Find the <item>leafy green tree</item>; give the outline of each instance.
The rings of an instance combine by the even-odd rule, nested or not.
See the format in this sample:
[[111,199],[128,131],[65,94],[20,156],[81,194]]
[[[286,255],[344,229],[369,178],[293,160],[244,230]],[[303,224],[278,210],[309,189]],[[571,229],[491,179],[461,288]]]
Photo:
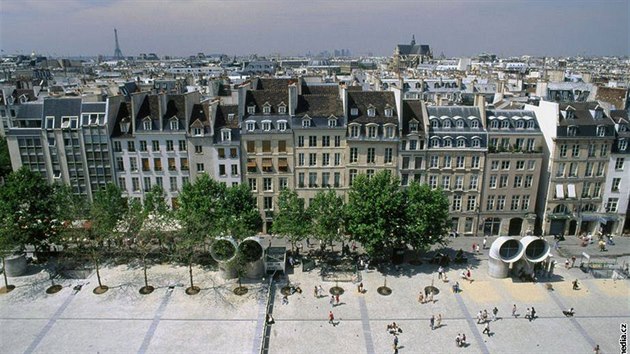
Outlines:
[[405,244],[404,225],[405,220],[404,207],[404,196],[398,179],[391,175],[389,171],[381,170],[370,178],[362,174],[358,175],[354,180],[348,195],[349,200],[345,208],[346,222],[346,228],[350,235],[364,246],[368,254],[377,255],[383,255],[386,250],[392,247],[399,247]]
[[257,205],[256,200],[247,184],[239,184],[238,186],[234,186],[226,189],[226,193],[222,210],[222,214],[220,226],[221,231],[225,234],[233,236],[235,239],[240,240],[255,234],[262,224],[262,220]]
[[326,191],[319,191],[315,196],[308,209],[308,214],[311,218],[312,232],[316,238],[325,244],[343,240],[343,233],[342,229],[344,224],[344,205],[343,198],[337,195],[334,190],[330,189]]
[[[14,226],[11,221],[9,216],[5,215],[0,221],[0,249],[2,260],[2,270],[6,269],[5,257],[12,253],[13,249],[19,245],[16,239],[12,238]],[[0,293],[5,293],[9,292],[15,288],[15,286],[8,283],[8,279],[5,271],[2,271],[3,275],[4,281],[5,286],[1,289],[0,288]]]
[[443,191],[439,189],[433,190],[426,184],[421,185],[414,180],[405,191],[405,196],[406,204],[404,208],[405,216],[406,242],[417,250],[422,250],[433,244],[439,243],[445,246],[446,242],[445,237],[449,229],[449,201]]
[[0,136],[0,180],[7,176],[12,172],[12,168],[9,151],[7,141],[5,137]]
[[296,192],[288,189],[284,189],[280,193],[278,200],[278,212],[275,216],[272,226],[272,232],[288,239],[291,243],[292,249],[294,249],[296,243],[306,238],[310,230],[310,218],[305,208],[303,199],[299,198]]
[[87,249],[87,253],[94,264],[99,286],[96,290],[104,291],[108,288],[102,284],[100,274],[100,264],[107,245],[116,244],[118,240],[118,227],[120,222],[127,212],[128,207],[127,200],[122,197],[120,188],[112,183],[108,183],[105,187],[94,194],[93,203],[89,215],[89,220],[76,229],[83,232],[86,241],[84,244]]
[[56,234],[59,230],[60,224],[56,214],[56,210],[53,187],[44,180],[41,175],[24,167],[9,174],[5,181],[5,185],[0,188],[0,218],[5,219],[6,226],[12,229],[11,235],[8,243],[18,247],[23,251],[27,245],[34,245],[36,252],[48,244],[48,239]]

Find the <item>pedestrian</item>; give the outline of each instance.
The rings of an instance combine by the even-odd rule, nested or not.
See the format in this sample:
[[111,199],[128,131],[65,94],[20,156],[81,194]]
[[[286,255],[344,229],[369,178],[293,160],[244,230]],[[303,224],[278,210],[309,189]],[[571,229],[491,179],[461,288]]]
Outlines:
[[483,312],[482,316],[483,320],[483,322],[487,322],[488,318],[488,313],[486,309],[484,309]]
[[531,310],[531,316],[530,321],[535,319],[536,317],[536,311],[534,307],[532,307]]
[[456,345],[457,347],[461,347],[461,337],[459,333],[458,332],[456,339],[455,338]]
[[306,241],[307,248],[310,248],[311,247],[310,240],[307,236]]
[[443,278],[444,269],[441,265],[438,269],[438,279],[442,280],[441,279]]
[[513,306],[512,312],[512,316],[516,318],[517,317],[516,310],[517,312],[517,307],[515,303]]
[[599,354],[601,353],[600,348],[601,347],[597,344],[594,348],[593,350],[594,354]]
[[498,308],[495,306],[492,311],[493,315],[492,317],[492,321],[496,321],[497,320]]
[[483,314],[481,310],[480,310],[478,314],[477,315],[477,324],[483,323],[482,322]]
[[575,265],[576,260],[576,256],[572,256],[571,259],[571,267],[572,269]]
[[554,249],[557,250],[561,247],[559,247],[559,242],[561,241],[557,240],[556,240],[554,244]]
[[485,250],[486,248],[488,236],[484,236],[483,243],[483,249]]
[[396,334],[394,334],[393,345],[394,349],[398,349],[398,346],[399,340]]
[[330,302],[329,300],[331,307],[333,307],[334,309],[335,303],[335,299],[334,295],[331,295]]
[[474,243],[472,245],[472,251],[473,253],[476,252],[477,245],[478,244]]
[[314,297],[317,298],[318,296],[318,287],[316,286],[314,286]]
[[442,315],[440,314],[438,314],[436,321],[436,328],[440,328],[441,327]]
[[527,308],[526,311],[525,318],[529,320],[531,323],[531,312],[530,308]]
[[363,287],[363,283],[361,282],[358,286],[358,292],[362,294],[364,291]]
[[336,305],[339,305],[340,303],[340,298],[338,294],[336,295],[335,296]]
[[565,268],[568,269],[570,268],[570,261],[568,257],[565,261]]
[[576,279],[572,282],[573,284],[573,290],[579,290],[579,283],[577,279]]
[[435,321],[435,317],[433,314],[430,319],[430,326],[431,330],[434,330]]
[[329,323],[333,325],[334,328],[336,326],[334,322],[334,315],[332,311],[329,311],[329,316],[328,314],[329,322]]
[[322,286],[320,284],[318,287],[318,297],[322,297],[324,295],[324,291]]
[[466,344],[466,337],[464,333],[462,333],[461,338],[461,346],[465,346]]
[[490,337],[490,333],[489,322],[486,322],[484,327],[484,331],[483,329],[482,334],[484,333],[488,334],[489,338]]
[[480,247],[477,243],[476,248],[476,253],[478,253],[479,255],[480,251]]
[[424,303],[424,296],[422,292],[423,291],[420,291],[418,297],[418,302],[422,304]]
[[288,305],[289,302],[288,299],[287,295],[284,295],[282,299],[282,304],[284,305]]

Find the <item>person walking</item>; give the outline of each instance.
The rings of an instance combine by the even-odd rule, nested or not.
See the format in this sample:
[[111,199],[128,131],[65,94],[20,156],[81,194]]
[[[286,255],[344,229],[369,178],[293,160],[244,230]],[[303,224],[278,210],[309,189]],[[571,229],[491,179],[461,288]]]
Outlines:
[[430,319],[430,326],[431,330],[434,330],[435,326],[434,328],[435,322],[435,317],[433,314]]
[[516,318],[517,316],[516,311],[517,313],[517,308],[516,304],[514,304],[512,310],[512,316]]
[[334,295],[331,295],[330,301],[329,302],[331,306],[331,308],[334,308],[335,304],[335,299]]
[[439,313],[436,319],[436,328],[440,328],[441,327],[442,315],[440,314]]
[[337,325],[334,322],[334,315],[332,311],[329,311],[328,320],[329,318],[329,323],[333,325],[334,328]]
[[339,305],[340,303],[340,298],[338,294],[336,295],[335,296],[336,305]]
[[526,311],[525,318],[529,320],[531,323],[531,312],[530,308],[527,308]]
[[536,317],[536,311],[534,307],[532,307],[531,310],[531,314],[530,321],[535,319]]
[[493,322],[497,320],[498,308],[495,306],[492,311],[492,320]]
[[483,247],[484,251],[486,249],[488,236],[484,236],[483,243]]
[[482,314],[482,318],[484,323],[488,321],[488,313],[486,309],[484,309]]
[[316,286],[314,286],[314,293],[313,293],[315,298],[318,298],[318,287]]
[[438,278],[440,281],[443,277],[444,269],[441,265],[438,269]]
[[482,334],[487,334],[490,338],[490,333],[489,322],[486,322],[484,327],[484,331],[483,329]]
[[478,314],[477,315],[477,324],[481,324],[482,322],[483,314],[481,310],[480,310]]
[[396,351],[398,349],[398,345],[399,341],[398,336],[395,334],[394,333],[393,346]]

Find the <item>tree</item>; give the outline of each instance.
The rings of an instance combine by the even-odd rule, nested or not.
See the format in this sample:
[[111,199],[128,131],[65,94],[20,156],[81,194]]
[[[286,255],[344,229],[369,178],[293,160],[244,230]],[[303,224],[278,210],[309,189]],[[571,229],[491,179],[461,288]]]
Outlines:
[[7,141],[5,137],[0,136],[0,182],[4,178],[8,176],[12,171],[10,156]]
[[446,241],[445,237],[449,229],[449,203],[448,199],[441,189],[432,190],[427,184],[421,185],[414,180],[405,191],[405,216],[406,242],[417,250],[421,250],[433,244],[438,243],[445,245]]
[[191,286],[187,291],[189,294],[198,292],[198,288],[194,286],[192,267],[195,253],[198,247],[205,245],[205,241],[209,237],[213,238],[219,234],[221,228],[219,224],[222,216],[222,209],[225,192],[225,187],[212,179],[206,174],[202,174],[194,182],[185,185],[178,199],[179,207],[176,214],[181,226],[181,230],[178,234],[176,249],[178,253],[185,259],[189,269],[190,282]]
[[330,189],[326,191],[319,191],[315,196],[308,209],[308,214],[311,218],[312,232],[318,240],[325,244],[328,243],[332,244],[333,241],[338,241],[342,240],[342,231],[344,220],[343,216],[344,208],[343,198],[337,195],[334,190]]
[[220,226],[220,231],[228,235],[233,236],[236,240],[241,240],[256,233],[260,228],[262,221],[257,205],[256,200],[247,184],[238,184],[240,185],[227,188],[222,210],[222,214]]
[[13,233],[12,231],[14,227],[11,221],[9,216],[4,216],[0,221],[0,250],[2,258],[2,264],[4,284],[5,284],[3,288],[0,288],[0,293],[7,293],[15,289],[15,286],[8,283],[6,268],[6,263],[5,259],[7,255],[11,254],[13,250],[18,244],[15,239],[12,238]]
[[122,197],[120,188],[112,183],[108,183],[105,187],[95,193],[89,215],[89,220],[81,225],[79,230],[83,229],[86,239],[87,252],[94,264],[99,286],[93,291],[98,294],[105,292],[108,288],[102,284],[99,270],[101,259],[106,248],[106,244],[116,243],[116,235],[119,224],[127,211],[127,201]]
[[352,237],[362,243],[368,254],[375,255],[383,255],[387,249],[403,246],[405,241],[404,228],[404,196],[400,188],[399,180],[391,175],[389,171],[383,169],[370,178],[362,174],[358,175],[354,180],[348,195],[349,201],[345,208],[346,222],[346,228]]
[[288,189],[284,189],[280,193],[278,200],[278,212],[274,219],[272,227],[272,232],[286,238],[291,242],[292,250],[294,249],[296,243],[303,239],[308,235],[310,226],[310,219],[308,213],[306,212],[303,199],[299,198],[296,192]]
[[5,185],[0,188],[0,217],[6,222],[5,226],[12,228],[11,234],[7,236],[11,238],[9,243],[24,251],[27,245],[34,246],[36,252],[48,244],[48,239],[58,232],[60,225],[56,210],[53,187],[44,180],[41,175],[23,167],[17,171],[10,174],[6,179]]

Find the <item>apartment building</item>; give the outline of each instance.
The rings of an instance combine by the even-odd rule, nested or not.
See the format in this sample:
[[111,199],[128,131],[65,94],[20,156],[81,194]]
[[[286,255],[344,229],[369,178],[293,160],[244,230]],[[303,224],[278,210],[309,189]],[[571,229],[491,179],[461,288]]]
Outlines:
[[605,186],[602,197],[606,214],[600,221],[604,233],[609,233],[618,235],[623,232],[624,222],[627,216],[626,214],[630,197],[630,172],[628,171],[630,158],[630,149],[628,145],[630,141],[630,125],[628,117],[628,112],[624,110],[612,110],[609,114],[614,123],[616,135],[616,139],[612,145],[612,149],[606,173],[606,179]]
[[347,176],[344,184],[350,187],[354,178],[361,173],[369,176],[380,170],[390,170],[393,175],[397,175],[398,157],[397,149],[400,142],[399,131],[400,111],[396,103],[395,93],[390,91],[346,91],[347,97],[346,101],[347,123],[347,144],[345,164],[347,169]]
[[300,197],[305,199],[307,206],[319,191],[334,187],[340,193],[346,190],[345,182],[346,170],[344,161],[346,146],[346,132],[344,112],[338,84],[326,85],[309,85],[303,84],[290,87],[290,92],[297,90],[298,103],[292,119],[292,124],[294,136],[295,166],[296,185],[295,189]]
[[[210,106],[214,108],[210,112],[214,113],[213,125],[214,127],[212,132],[213,136],[211,151],[212,168],[210,172],[214,179],[228,186],[235,186],[241,183],[242,174],[242,170],[240,158],[240,136],[238,112],[238,105],[223,105],[218,104]],[[199,154],[204,154],[200,150]]]
[[420,183],[426,183],[426,158],[427,154],[426,145],[426,137],[425,126],[423,118],[423,106],[420,100],[402,100],[402,123],[400,129],[401,138],[400,143],[400,148],[398,152],[399,157],[398,159],[399,163],[398,168],[400,173],[401,183],[404,187],[412,181]]
[[482,221],[480,227],[484,235],[506,235],[521,236],[534,231],[536,219],[535,207],[537,200],[537,194],[543,160],[543,149],[544,139],[534,112],[522,110],[487,110],[486,115],[486,124],[488,136],[488,151],[485,161],[483,181],[483,190],[480,208],[480,216]]
[[485,111],[483,99],[479,98],[478,106],[427,106],[423,120],[427,134],[427,151],[426,182],[432,189],[439,188],[445,191],[449,199],[452,225],[452,231],[465,235],[476,235],[480,221],[480,207],[482,178],[484,171],[487,148],[487,134],[484,126],[485,116]]

